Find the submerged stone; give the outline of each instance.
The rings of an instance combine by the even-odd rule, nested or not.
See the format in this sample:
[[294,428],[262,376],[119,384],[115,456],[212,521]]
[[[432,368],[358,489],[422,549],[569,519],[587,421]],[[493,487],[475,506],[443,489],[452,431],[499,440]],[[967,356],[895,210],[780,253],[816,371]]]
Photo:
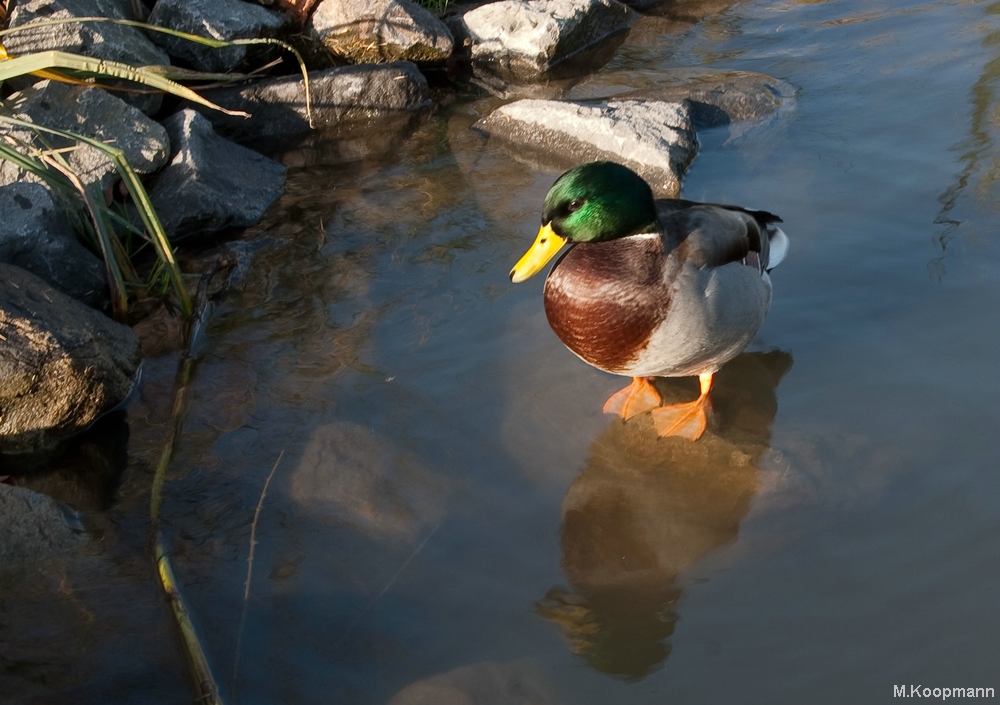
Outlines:
[[443,62],[451,55],[454,43],[451,32],[443,22],[419,5],[408,0],[324,0],[315,8],[306,28],[333,54],[354,63],[376,63],[406,60],[417,62]]
[[298,505],[313,513],[325,516],[375,538],[388,539],[412,539],[440,520],[444,481],[393,444],[389,439],[379,436],[366,427],[346,422],[336,422],[316,428],[290,480],[291,496]]
[[389,701],[389,705],[549,705],[558,701],[552,698],[540,677],[529,665],[518,663],[481,662],[461,667],[417,681],[401,690]]
[[668,71],[630,72],[633,81],[637,75],[646,85],[629,90],[623,90],[614,72],[594,77],[572,88],[565,97],[572,100],[592,98],[609,99],[609,91],[613,91],[615,99],[655,100],[672,102],[689,101],[693,123],[697,129],[709,128],[738,122],[759,121],[794,109],[796,88],[789,83],[763,74],[741,71],[722,71],[700,68],[681,68]]
[[45,495],[23,488],[0,483],[0,570],[22,570],[27,565],[35,565],[47,558],[79,548],[87,542],[87,536],[75,514]]
[[692,127],[689,104],[657,101],[619,100],[594,104],[540,100],[523,100],[500,107],[471,128],[498,139],[511,147],[517,157],[541,164],[546,168],[565,168],[593,160],[610,160],[624,164],[643,177],[657,195],[675,197],[679,194],[681,178],[697,152],[698,142]]

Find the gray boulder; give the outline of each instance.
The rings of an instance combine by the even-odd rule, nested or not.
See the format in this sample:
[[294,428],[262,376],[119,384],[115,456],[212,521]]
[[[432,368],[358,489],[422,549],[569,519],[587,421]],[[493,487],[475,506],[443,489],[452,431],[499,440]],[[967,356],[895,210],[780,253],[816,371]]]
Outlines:
[[[139,66],[168,64],[169,60],[165,52],[155,46],[139,28],[104,22],[86,22],[54,25],[12,33],[4,36],[3,43],[8,52],[15,57],[40,51],[59,50]],[[140,19],[132,15],[132,4],[130,0],[18,0],[10,16],[10,28],[16,28],[34,21],[80,17],[105,17],[119,19]],[[125,94],[125,99],[147,113],[152,113],[159,109],[163,99],[160,94]],[[12,87],[21,88],[35,80],[29,76],[13,81]],[[133,87],[137,84],[122,82]]]
[[435,16],[410,0],[322,0],[315,9],[306,27],[330,52],[353,63],[376,63],[406,60],[417,62],[443,62],[451,55],[454,43],[452,35],[447,26]]
[[131,329],[112,320],[51,287],[33,275],[15,266],[0,263],[0,453],[27,453],[51,451],[64,439],[87,428],[96,419],[125,400],[131,391],[141,360],[138,341]]
[[658,196],[677,197],[681,178],[697,152],[698,140],[692,128],[689,104],[654,101],[613,101],[595,104],[539,100],[522,100],[501,107],[471,127],[511,146],[516,155],[547,167],[566,168],[586,161],[604,159],[616,161],[630,167],[644,178]]
[[[12,33],[4,37],[4,46],[11,55],[18,56],[46,50],[59,50],[137,65],[161,65],[169,63],[166,54],[158,48],[137,28],[104,22],[86,22],[54,25]],[[18,0],[10,16],[10,27],[15,28],[37,20],[48,20],[75,17],[106,17],[120,19],[137,19],[131,15],[129,0]]]
[[0,483],[0,570],[23,570],[24,566],[38,563],[42,559],[70,551],[87,543],[87,537],[76,515],[45,495],[26,489]]
[[[385,118],[425,112],[430,106],[428,83],[416,65],[410,62],[398,62],[393,64],[350,66],[309,73],[314,126],[317,130],[368,125],[379,129]],[[215,110],[202,112],[221,134],[237,141],[284,138],[300,135],[311,131],[306,115],[303,80],[291,76],[256,83],[246,87],[228,88],[205,92],[205,96],[223,107],[250,113],[250,119],[225,115]]]
[[28,183],[13,183],[0,188],[0,262],[15,265],[30,272],[65,294],[96,308],[103,308],[108,302],[107,282],[104,267],[100,260],[80,243],[63,210],[53,199],[48,189],[40,184]]
[[[157,0],[147,22],[158,26],[222,40],[275,37],[290,24],[290,16],[241,0]],[[238,46],[211,48],[163,33],[150,32],[152,39],[173,57],[190,63],[195,69],[211,72],[226,72],[236,68],[244,61],[251,46]]]
[[615,0],[502,0],[475,8],[453,21],[451,27],[461,51],[460,57],[469,64],[473,78],[491,90],[502,90],[506,84],[544,81],[582,75],[606,64],[624,40],[636,15],[631,9]]
[[[166,130],[139,110],[104,90],[46,80],[29,87],[13,95],[6,101],[9,111],[18,118],[43,126],[74,132],[112,145],[122,150],[133,169],[140,174],[152,173],[165,164],[170,151]],[[104,154],[95,148],[83,145],[63,156],[85,184],[97,184],[103,191],[118,180],[114,165]],[[0,162],[0,184],[39,179],[22,171],[11,162]],[[13,134],[24,142],[33,142],[31,131],[0,128],[0,134]],[[78,143],[49,135],[44,136],[55,147],[71,146]]]
[[168,238],[175,240],[191,235],[214,233],[230,228],[247,227],[257,222],[268,207],[281,195],[284,182],[284,167],[254,151],[236,144],[217,135],[208,121],[197,112],[186,108],[163,121],[173,147],[170,163],[150,182],[149,193]]

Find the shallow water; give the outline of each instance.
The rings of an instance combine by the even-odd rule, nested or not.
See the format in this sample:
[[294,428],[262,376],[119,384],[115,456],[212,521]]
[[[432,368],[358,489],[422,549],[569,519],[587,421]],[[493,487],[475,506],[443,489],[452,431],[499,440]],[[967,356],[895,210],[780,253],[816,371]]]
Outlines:
[[[998,687],[1000,510],[999,367],[1000,243],[995,239],[1000,2],[799,1],[726,4],[695,25],[647,17],[608,67],[577,91],[584,95],[651,85],[677,68],[702,67],[762,72],[796,87],[794,107],[763,123],[706,129],[682,192],[686,198],[745,204],[779,213],[793,242],[790,257],[773,274],[775,303],[755,343],[718,376],[711,433],[697,443],[653,439],[646,420],[625,424],[600,414],[601,403],[623,381],[589,368],[565,350],[547,327],[541,307],[541,277],[513,287],[506,274],[533,238],[545,192],[557,174],[522,165],[466,129],[498,101],[457,101],[386,157],[292,170],[284,199],[238,245],[249,263],[241,284],[217,302],[200,353],[192,401],[166,490],[165,527],[185,591],[229,703],[442,703],[446,688],[467,687],[489,703],[831,703],[888,701],[894,684]],[[0,592],[0,689],[16,702],[174,703],[190,697],[172,631],[144,556],[146,487],[168,424],[175,355],[149,359],[140,398],[129,411],[129,457],[118,499],[108,510],[101,492],[63,497],[83,509],[93,539],[86,557]],[[277,463],[259,518],[249,600],[244,600],[251,525],[264,482]],[[694,385],[664,380],[664,393],[691,397]]]

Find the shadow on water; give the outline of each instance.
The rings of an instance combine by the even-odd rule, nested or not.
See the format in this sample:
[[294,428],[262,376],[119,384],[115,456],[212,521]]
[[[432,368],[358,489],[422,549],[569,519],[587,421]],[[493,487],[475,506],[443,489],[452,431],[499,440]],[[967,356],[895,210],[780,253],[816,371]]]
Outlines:
[[[615,421],[592,442],[587,461],[563,500],[561,534],[562,568],[571,588],[553,587],[536,605],[536,613],[559,626],[570,649],[598,671],[628,680],[641,679],[660,668],[671,653],[669,639],[679,618],[677,605],[684,590],[683,573],[711,552],[734,542],[759,485],[759,461],[769,446],[771,425],[777,411],[776,386],[792,365],[791,355],[780,351],[742,354],[720,371],[713,396],[713,417],[709,433],[695,444],[679,439],[657,439],[647,418],[639,417],[628,424]],[[660,380],[665,398],[690,396],[679,380]]]

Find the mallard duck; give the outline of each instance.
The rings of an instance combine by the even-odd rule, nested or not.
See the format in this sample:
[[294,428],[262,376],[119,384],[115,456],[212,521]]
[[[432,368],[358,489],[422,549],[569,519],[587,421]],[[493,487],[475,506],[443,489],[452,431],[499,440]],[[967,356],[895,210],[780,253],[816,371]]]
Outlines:
[[[540,229],[533,244],[509,273],[513,283],[522,282],[539,272],[568,242],[570,248],[555,262],[544,284],[544,308],[549,324],[561,341],[582,360],[605,372],[632,377],[631,385],[610,396],[603,410],[626,419],[651,410],[657,435],[698,439],[707,426],[708,397],[714,374],[748,345],[762,323],[770,306],[772,287],[768,272],[785,257],[789,239],[776,224],[782,220],[771,213],[724,205],[698,203],[677,199],[654,199],[650,186],[637,174],[621,164],[599,160],[576,167],[559,176],[546,196]],[[656,377],[681,377],[698,375],[701,393],[695,401],[665,406],[651,381]]]

